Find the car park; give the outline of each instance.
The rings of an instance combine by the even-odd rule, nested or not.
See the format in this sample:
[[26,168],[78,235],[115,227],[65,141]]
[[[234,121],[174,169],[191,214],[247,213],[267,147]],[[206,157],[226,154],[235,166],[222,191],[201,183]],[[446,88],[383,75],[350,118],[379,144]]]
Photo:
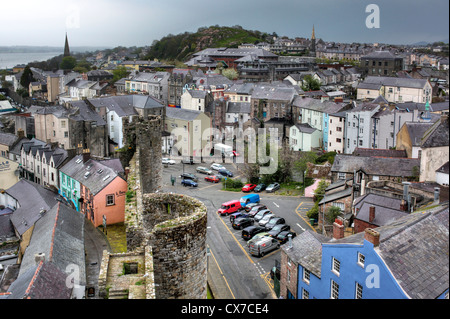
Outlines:
[[269,209],[265,209],[258,212],[258,213],[254,215],[254,218],[255,222],[259,222],[266,214],[273,214]]
[[268,186],[267,185],[266,192],[270,193],[271,192],[275,192],[275,191],[280,189],[280,184],[278,183],[273,183]]
[[280,245],[280,243],[276,239],[269,237],[262,237],[261,239],[254,243],[253,243],[249,246],[249,250],[250,254],[254,256],[261,257],[270,252],[274,250],[279,249]]
[[255,206],[257,206],[260,204],[258,203],[248,203],[250,204],[246,204],[244,208],[245,211],[248,212]]
[[174,160],[167,158],[162,158],[162,164],[166,164],[173,165],[176,163]]
[[250,194],[248,195],[242,196],[240,200],[242,208],[243,207],[247,207],[245,206],[251,203],[258,203],[260,202],[260,198],[259,194]]
[[194,181],[197,182],[198,180],[197,176],[193,174],[189,173],[183,173],[179,176],[183,179],[189,179]]
[[220,174],[227,177],[232,177],[234,176],[232,172],[230,170],[223,168],[224,169],[219,169],[218,173],[219,171],[219,175]]
[[286,243],[289,239],[289,236],[290,234],[292,239],[296,237],[296,233],[291,231],[282,231],[277,235],[276,239],[282,244]]
[[199,173],[210,175],[214,174],[213,173],[212,170],[209,169],[205,167],[200,166],[196,168],[196,171]]
[[264,217],[258,222],[260,226],[265,227],[266,225],[270,220],[271,219],[275,217],[276,217],[273,213],[269,213],[269,214],[264,215]]
[[290,231],[290,226],[286,224],[277,224],[269,231],[268,232],[271,237],[276,238],[282,232],[286,231]]
[[275,217],[271,219],[270,220],[265,226],[266,230],[270,231],[275,225],[280,224],[285,224],[285,219],[280,217]]
[[232,226],[235,229],[242,229],[246,227],[250,226],[254,224],[254,222],[253,218],[247,217],[241,217],[237,218],[233,221]]
[[262,183],[259,184],[255,187],[254,192],[260,192],[266,189],[266,185]]
[[241,237],[245,240],[247,241],[251,239],[260,233],[264,232],[265,229],[262,227],[257,225],[253,225],[245,228],[242,231]]
[[[263,237],[268,237],[270,233],[263,231],[256,233],[252,238],[247,241],[247,245],[248,247],[252,244],[256,242],[262,238]],[[264,227],[258,226],[254,226],[257,227],[263,228]]]
[[210,175],[210,176],[205,177],[205,181],[216,183],[218,183],[220,181],[218,177],[214,175]]
[[243,192],[249,192],[253,190],[256,186],[256,184],[247,184],[243,186],[242,189]]
[[221,206],[218,210],[218,214],[223,215],[229,215],[238,211],[241,209],[240,201],[238,200],[234,200],[223,203]]
[[197,187],[198,185],[198,183],[192,180],[188,179],[183,179],[181,182],[182,185],[186,187],[188,186],[193,187]]
[[[257,204],[255,206],[251,207],[251,208],[248,213],[250,215],[248,216],[254,217],[258,212],[262,210],[267,209],[267,205]],[[246,206],[246,208],[251,205],[252,204],[250,204]]]
[[226,168],[222,165],[217,163],[213,163],[210,167],[210,169],[218,171],[222,169],[224,169]]

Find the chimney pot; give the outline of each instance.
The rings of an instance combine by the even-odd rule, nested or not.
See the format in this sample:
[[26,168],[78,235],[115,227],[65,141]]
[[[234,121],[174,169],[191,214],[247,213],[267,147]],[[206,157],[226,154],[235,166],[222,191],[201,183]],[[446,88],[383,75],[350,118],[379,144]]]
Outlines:
[[41,261],[45,261],[45,254],[43,253],[36,253],[35,256],[35,262],[37,266]]
[[341,220],[338,219],[337,218],[333,224],[333,238],[335,239],[339,239],[344,238],[344,226]]

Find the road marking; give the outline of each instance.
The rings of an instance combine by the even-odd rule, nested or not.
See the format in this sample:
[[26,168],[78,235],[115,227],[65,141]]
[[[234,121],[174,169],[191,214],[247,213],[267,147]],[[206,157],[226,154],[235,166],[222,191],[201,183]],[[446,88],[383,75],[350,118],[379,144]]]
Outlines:
[[253,265],[254,263],[254,262],[250,256],[249,256],[247,252],[242,246],[237,239],[231,230],[227,226],[223,220],[220,216],[218,216],[220,221],[224,224],[225,228],[227,229],[238,245],[250,261]]
[[297,223],[296,225],[301,228],[304,233],[305,230],[301,225]]
[[278,209],[280,206],[274,202],[272,203],[276,206],[277,206]]
[[209,250],[211,254],[211,255],[213,258],[226,284],[234,300],[235,299],[236,299],[229,285],[227,280],[220,267],[211,249]]
[[[297,207],[295,211],[295,212],[309,227],[315,232],[317,232],[315,228],[302,216],[301,215],[299,212],[300,207],[303,203],[302,201]],[[301,228],[303,229],[302,226]]]

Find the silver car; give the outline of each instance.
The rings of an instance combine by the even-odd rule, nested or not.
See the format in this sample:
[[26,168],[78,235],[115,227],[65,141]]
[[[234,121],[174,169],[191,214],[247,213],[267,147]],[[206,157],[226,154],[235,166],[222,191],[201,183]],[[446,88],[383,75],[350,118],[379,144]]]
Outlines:
[[280,184],[278,183],[274,183],[270,184],[266,189],[266,192],[273,192],[279,189],[280,189]]

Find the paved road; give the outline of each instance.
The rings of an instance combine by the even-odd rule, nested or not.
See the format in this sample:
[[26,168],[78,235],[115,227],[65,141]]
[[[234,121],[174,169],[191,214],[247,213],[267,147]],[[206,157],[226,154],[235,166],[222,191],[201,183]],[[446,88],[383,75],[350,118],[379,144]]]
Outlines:
[[[207,242],[210,252],[208,259],[209,267],[215,269],[215,275],[221,278],[215,278],[220,284],[219,298],[240,299],[261,299],[276,298],[273,288],[273,283],[270,277],[270,271],[275,264],[275,260],[280,260],[280,252],[277,250],[261,258],[254,257],[249,254],[246,243],[241,237],[241,232],[232,228],[227,216],[218,216],[217,210],[223,202],[234,199],[238,199],[245,194],[238,192],[223,191],[221,183],[217,184],[204,181],[205,175],[196,173],[195,169],[198,165],[184,165],[185,172],[194,173],[199,177],[199,187],[195,188],[184,187],[180,185],[181,179],[179,175],[184,169],[180,163],[164,168],[163,182],[165,191],[189,195],[202,201],[208,208]],[[292,230],[299,234],[310,227],[307,221],[301,217],[301,212],[310,208],[313,204],[311,198],[282,196],[264,193],[260,193],[261,201],[278,216],[285,218],[287,223],[291,226]],[[236,173],[235,165],[224,165]],[[171,186],[171,175],[176,177],[175,185]]]

